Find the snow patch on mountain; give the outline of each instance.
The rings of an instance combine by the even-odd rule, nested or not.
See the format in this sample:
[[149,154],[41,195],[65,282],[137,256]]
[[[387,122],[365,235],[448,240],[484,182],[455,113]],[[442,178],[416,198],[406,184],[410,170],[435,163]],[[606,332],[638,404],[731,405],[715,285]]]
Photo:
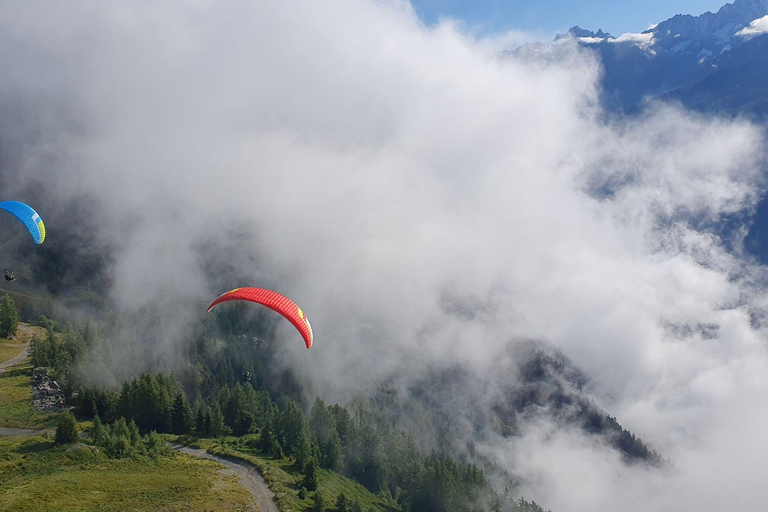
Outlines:
[[697,16],[679,14],[650,28],[639,34],[630,33],[615,37],[602,31],[594,32],[575,26],[563,34],[558,35],[548,49],[545,44],[524,45],[508,55],[529,61],[535,56],[553,59],[569,54],[566,47],[571,46],[589,49],[588,53],[598,58],[604,69],[601,85],[604,93],[602,99],[607,109],[636,108],[646,98],[662,95],[677,88],[701,79],[720,68],[721,60],[756,39],[758,35],[768,33],[768,0],[736,0],[722,6],[716,13],[707,12]]
[[706,49],[702,49],[697,55],[696,57],[700,64],[702,64],[707,60],[712,57],[713,53],[712,51]]
[[[672,53],[689,52],[700,60],[706,61],[745,43],[743,38],[738,35],[748,29],[752,21],[768,15],[768,0],[736,0],[731,4],[726,4],[715,13],[707,12],[699,16],[677,15],[659,24],[645,32],[654,34],[654,49],[661,53],[668,52]],[[684,47],[680,44],[684,42],[688,42]]]
[[630,33],[615,37],[600,30],[593,32],[577,26],[572,27],[565,33],[556,35],[555,42],[574,41],[584,45],[617,44],[636,46],[649,56],[669,54],[676,55],[689,55],[690,59],[705,64],[725,52],[738,47],[751,37],[768,32],[768,0],[736,0],[731,4],[726,4],[715,13],[709,12],[696,16],[679,14],[650,28],[639,34]]

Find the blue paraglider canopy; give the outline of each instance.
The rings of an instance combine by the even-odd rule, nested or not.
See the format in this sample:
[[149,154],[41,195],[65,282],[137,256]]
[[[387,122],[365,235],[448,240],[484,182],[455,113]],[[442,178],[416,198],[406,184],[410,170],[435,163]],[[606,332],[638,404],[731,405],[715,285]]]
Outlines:
[[0,209],[6,210],[12,214],[26,226],[34,240],[35,244],[40,244],[44,241],[46,232],[44,224],[38,213],[32,208],[26,204],[18,201],[2,201],[0,204]]

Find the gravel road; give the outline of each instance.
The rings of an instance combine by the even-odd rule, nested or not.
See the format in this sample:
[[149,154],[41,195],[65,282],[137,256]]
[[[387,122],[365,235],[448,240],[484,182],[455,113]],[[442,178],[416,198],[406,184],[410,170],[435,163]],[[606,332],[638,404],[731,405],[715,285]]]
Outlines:
[[246,462],[235,458],[231,458],[212,454],[203,449],[199,449],[183,446],[176,443],[172,444],[174,450],[193,456],[204,458],[216,461],[224,465],[235,472],[238,476],[241,484],[251,492],[258,507],[261,512],[280,512],[274,501],[274,494],[268,487],[265,481],[252,465]]

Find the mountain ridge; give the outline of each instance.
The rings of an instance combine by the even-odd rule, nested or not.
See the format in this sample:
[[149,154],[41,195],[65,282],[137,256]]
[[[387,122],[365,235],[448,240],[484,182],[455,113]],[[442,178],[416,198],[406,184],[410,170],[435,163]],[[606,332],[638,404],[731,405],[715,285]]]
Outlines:
[[[736,52],[742,48],[753,49],[752,40],[760,37],[760,33],[747,35],[742,31],[758,19],[768,15],[768,0],[736,0],[722,6],[716,13],[708,12],[695,16],[688,14],[678,14],[642,32],[625,34],[615,38],[601,29],[596,32],[576,26],[572,27],[564,34],[558,34],[551,43],[530,43],[508,53],[514,56],[528,58],[532,53],[540,54],[549,47],[571,41],[598,54],[603,67],[602,85],[604,106],[610,111],[623,111],[636,109],[650,97],[678,98],[688,105],[697,104],[695,100],[686,98],[683,88],[698,83],[690,91],[705,89],[709,83],[700,83],[711,75],[718,74],[718,80],[724,80],[720,70],[732,60],[744,57],[748,52]],[[735,98],[723,103],[733,110],[732,105],[744,103],[745,107],[756,101],[761,105],[768,100],[768,94],[753,90],[750,94],[762,96],[754,100],[740,102]],[[731,87],[725,94],[735,95]]]

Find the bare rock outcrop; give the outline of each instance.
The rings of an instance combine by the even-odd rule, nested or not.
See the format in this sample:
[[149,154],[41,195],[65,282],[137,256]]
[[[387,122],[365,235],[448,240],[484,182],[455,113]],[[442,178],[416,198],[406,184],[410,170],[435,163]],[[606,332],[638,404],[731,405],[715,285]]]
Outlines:
[[68,408],[65,402],[60,387],[56,381],[51,379],[49,375],[49,368],[38,367],[33,370],[32,382],[31,387],[33,399],[33,406],[34,410],[44,412],[59,412]]

